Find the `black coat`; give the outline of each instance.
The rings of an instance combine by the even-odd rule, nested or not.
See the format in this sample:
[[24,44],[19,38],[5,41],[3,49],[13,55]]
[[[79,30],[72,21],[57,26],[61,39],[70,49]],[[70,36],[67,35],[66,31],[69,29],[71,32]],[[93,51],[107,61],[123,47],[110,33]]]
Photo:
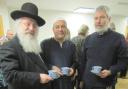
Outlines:
[[[115,84],[116,80],[116,75],[120,70],[124,68],[125,64],[126,63],[127,63],[128,58],[126,54],[126,48],[127,48],[125,40],[123,35],[119,34],[119,33],[108,30],[107,32],[102,35],[97,34],[99,33],[94,33],[87,37],[84,44],[82,55],[81,67],[81,71],[85,70],[84,71],[84,73],[80,73],[84,76],[83,77],[84,82],[85,80],[86,86],[95,87],[95,86],[99,87],[103,87],[108,86],[114,84]],[[93,66],[102,66],[102,69],[106,69],[111,71],[112,75],[105,78],[101,78],[98,76],[92,73],[91,70]]]
[[[49,68],[54,65],[60,67],[58,68],[65,67],[70,67],[74,69],[74,70],[76,69],[78,65],[77,60],[75,48],[75,45],[70,41],[64,41],[61,48],[60,43],[53,38],[49,38],[51,39],[44,40],[41,44],[41,45],[43,52],[42,56],[45,60],[44,61],[48,64]],[[53,89],[73,89],[74,87],[73,88],[73,83],[71,79],[71,77],[67,76],[61,76],[60,78],[53,81],[52,86],[53,84]]]
[[41,84],[40,82],[40,78],[39,74],[42,73],[43,73],[47,74],[48,72],[47,68],[38,55],[37,55],[33,53],[27,53],[24,51],[19,43],[19,41],[17,37],[15,37],[10,43],[5,46],[1,47],[0,51],[0,55],[1,65],[5,78],[8,83],[8,89],[51,89],[50,86],[50,84]]

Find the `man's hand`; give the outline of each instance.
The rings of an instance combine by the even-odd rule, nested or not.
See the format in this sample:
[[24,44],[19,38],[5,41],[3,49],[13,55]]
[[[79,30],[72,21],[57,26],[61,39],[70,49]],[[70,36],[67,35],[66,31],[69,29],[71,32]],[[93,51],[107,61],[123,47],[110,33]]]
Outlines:
[[40,83],[44,83],[43,84],[47,83],[53,79],[46,74],[40,74]]
[[101,78],[105,78],[111,75],[111,71],[109,70],[102,70],[99,75]]
[[53,70],[60,75],[63,75],[60,68],[56,66],[52,66],[52,70]]
[[72,68],[70,68],[69,72],[69,76],[72,76],[74,73],[74,69]]

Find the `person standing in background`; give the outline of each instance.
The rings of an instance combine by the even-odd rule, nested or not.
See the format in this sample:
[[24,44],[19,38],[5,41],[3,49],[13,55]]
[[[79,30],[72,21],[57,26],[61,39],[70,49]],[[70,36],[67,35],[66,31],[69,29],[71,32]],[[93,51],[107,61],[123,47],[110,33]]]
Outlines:
[[[122,70],[121,71],[119,77],[121,78],[125,78],[123,79],[127,78],[126,75],[127,77],[128,66],[126,64],[126,67]],[[126,26],[125,33],[125,38],[127,46],[127,56],[128,54],[128,26]]]
[[[78,36],[73,37],[71,40],[74,44],[75,44],[78,57],[78,60],[80,60],[81,53],[82,45],[84,41],[85,38],[87,37],[89,28],[88,27],[87,25],[83,24],[82,24],[78,32]],[[76,82],[75,83],[76,89],[80,89],[80,79],[81,75],[80,77],[78,73],[82,73],[79,71],[79,67],[78,66],[77,74],[75,75],[77,75],[75,79]],[[79,65],[80,65],[80,64],[79,63]]]
[[[47,39],[41,42],[41,46],[42,50],[43,50],[42,55],[41,55],[45,62],[49,67],[50,71],[51,69],[56,71],[61,77],[52,81],[52,88],[55,89],[74,89],[72,78],[73,77],[78,64],[77,61],[75,45],[70,41],[69,40],[65,40],[66,32],[67,28],[67,24],[65,20],[62,19],[56,20],[53,25],[53,29],[54,37]],[[63,74],[62,69],[63,67],[67,67],[69,69],[69,73],[67,75]]]
[[110,28],[112,31],[116,31],[116,27],[114,23],[112,21],[110,24]]
[[89,28],[88,27],[88,26],[84,24],[82,25],[81,26],[78,32],[78,36],[72,38],[71,41],[75,44],[78,56],[80,56],[81,52],[80,54],[81,50],[81,49],[84,39],[87,37]]
[[2,45],[7,42],[8,42],[13,39],[13,38],[15,34],[13,33],[15,32],[11,30],[7,30],[6,35],[0,38],[0,45]]

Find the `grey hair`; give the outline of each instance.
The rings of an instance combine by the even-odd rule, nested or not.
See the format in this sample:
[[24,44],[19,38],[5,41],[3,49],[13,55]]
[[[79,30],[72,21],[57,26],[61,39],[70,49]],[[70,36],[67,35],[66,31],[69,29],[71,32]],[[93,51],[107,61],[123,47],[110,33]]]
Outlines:
[[67,29],[67,23],[65,19],[61,18],[58,19],[56,19],[53,24],[53,29],[54,27],[56,22],[61,21],[63,21]]
[[84,24],[83,23],[78,31],[78,33],[81,33],[86,34],[88,32],[89,28],[87,25]]
[[100,5],[102,6],[100,6],[96,8],[96,13],[98,11],[102,11],[106,13],[108,17],[112,17],[111,16],[110,10],[108,6]]

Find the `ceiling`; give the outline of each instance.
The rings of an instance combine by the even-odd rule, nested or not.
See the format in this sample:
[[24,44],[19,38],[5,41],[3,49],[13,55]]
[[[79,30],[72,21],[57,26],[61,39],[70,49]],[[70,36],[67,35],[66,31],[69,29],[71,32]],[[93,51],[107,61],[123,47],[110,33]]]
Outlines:
[[117,15],[128,16],[128,0],[4,0],[8,8],[9,7],[18,8],[25,2],[32,2],[36,4],[39,8],[39,9],[52,10],[64,11],[73,12],[74,9],[75,11],[75,9],[80,7],[91,8],[95,8],[100,5],[106,5],[110,7],[111,11],[111,12],[113,15]]

